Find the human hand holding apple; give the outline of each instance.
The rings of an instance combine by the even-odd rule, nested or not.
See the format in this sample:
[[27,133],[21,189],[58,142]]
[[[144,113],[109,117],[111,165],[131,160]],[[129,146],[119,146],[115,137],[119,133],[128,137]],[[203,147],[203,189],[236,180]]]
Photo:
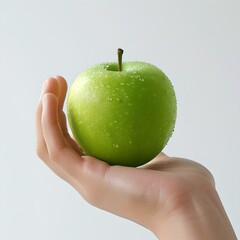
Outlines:
[[105,63],[99,64],[88,69],[79,75],[71,87],[68,98],[67,105],[67,114],[69,123],[73,134],[76,140],[86,154],[93,156],[112,165],[139,166],[145,164],[156,156],[164,147],[167,143],[173,132],[176,118],[176,96],[172,84],[164,73],[156,67],[148,63],[142,62],[128,62],[122,63],[122,56],[123,50],[118,49],[118,63]]
[[205,239],[230,239],[235,240],[237,238],[216,191],[213,177],[209,171],[198,163],[182,158],[170,157],[161,153],[151,161],[140,168],[136,168],[120,166],[112,166],[91,156],[84,155],[69,134],[66,124],[66,118],[63,110],[63,106],[67,90],[67,85],[66,81],[63,77],[57,76],[48,79],[45,83],[36,110],[36,150],[38,155],[50,169],[76,189],[87,202],[99,208],[137,223],[153,232],[160,239],[179,239],[179,235],[184,239],[202,239],[204,234]]

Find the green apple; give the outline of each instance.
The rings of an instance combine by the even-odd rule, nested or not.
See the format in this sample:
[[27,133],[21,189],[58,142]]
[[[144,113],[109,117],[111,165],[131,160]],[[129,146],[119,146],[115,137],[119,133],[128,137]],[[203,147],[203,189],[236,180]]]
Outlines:
[[174,129],[176,118],[176,96],[172,84],[165,74],[157,67],[148,63],[142,62],[128,62],[122,63],[121,58],[123,51],[119,48],[119,59],[118,63],[104,63],[96,65],[86,70],[79,75],[72,85],[69,92],[67,103],[67,113],[69,124],[75,139],[80,146],[87,155],[91,155],[112,165],[139,166],[148,162],[161,152],[171,136]]

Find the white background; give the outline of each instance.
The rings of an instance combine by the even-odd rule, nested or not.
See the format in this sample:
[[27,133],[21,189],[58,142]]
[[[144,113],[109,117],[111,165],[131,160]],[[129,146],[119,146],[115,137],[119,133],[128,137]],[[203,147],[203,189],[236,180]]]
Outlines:
[[158,0],[134,1],[97,1],[71,1],[67,0],[41,1],[0,1],[0,214],[0,239],[7,240],[66,240],[89,239],[119,240],[126,239],[157,239],[151,232],[133,223],[95,208],[87,204],[76,191],[52,173],[38,158],[35,153],[34,112],[43,81],[50,76],[59,75],[65,76],[70,86],[76,76],[87,67],[100,62],[115,61],[117,47],[125,49],[124,61],[140,60],[155,64],[167,74],[175,87],[178,101],[178,117],[175,133],[164,151],[170,155],[185,157],[198,161],[210,169],[215,177],[218,191],[227,212],[237,234],[240,238],[240,159],[239,155],[240,139],[240,2],[236,0],[162,1]]

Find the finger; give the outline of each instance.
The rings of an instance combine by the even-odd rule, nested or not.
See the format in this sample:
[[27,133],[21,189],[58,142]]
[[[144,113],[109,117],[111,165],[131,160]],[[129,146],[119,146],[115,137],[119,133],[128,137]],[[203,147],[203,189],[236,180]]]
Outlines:
[[56,76],[55,79],[57,80],[59,88],[58,103],[58,108],[60,112],[63,108],[64,103],[67,91],[67,83],[65,79],[61,76]]
[[52,78],[47,79],[43,93],[43,95],[47,93],[51,93],[55,95],[57,97],[58,97],[60,93],[60,89],[58,81],[56,78],[50,77]]
[[65,113],[62,111],[64,103],[66,97],[67,87],[67,83],[65,79],[61,76],[57,76],[55,77],[58,82],[59,86],[58,105],[59,115],[59,119],[60,125],[62,129],[63,134],[65,137],[65,138],[69,145],[70,146],[77,152],[81,155],[84,155],[83,151],[80,148],[80,147],[71,136],[68,131],[67,126],[67,121]]
[[47,154],[47,149],[45,141],[43,136],[42,129],[41,121],[42,111],[42,95],[43,95],[46,83],[46,81],[43,85],[42,92],[39,99],[36,110],[35,117],[35,123],[36,141],[36,151],[38,155],[41,159],[45,158],[48,153]]
[[54,94],[50,93],[45,93],[42,99],[43,112],[42,113],[42,121],[43,135],[45,139],[47,146],[49,154],[51,155],[51,152],[57,152],[57,150],[61,150],[62,148],[66,147],[66,145],[61,129],[59,125],[57,107],[58,109],[58,102],[57,98]]
[[67,88],[67,84],[66,80],[62,77],[60,76],[56,76],[55,78],[57,82],[59,87],[58,102],[58,113],[59,121],[62,131],[64,135],[64,136],[68,138],[69,136],[67,127],[67,123],[65,113],[63,111],[63,107],[66,96]]
[[46,142],[47,147],[50,159],[63,169],[68,174],[75,177],[79,176],[79,170],[81,170],[81,164],[82,160],[80,155],[71,148],[67,144],[58,120],[58,99],[54,94],[50,93],[46,93],[43,97],[42,102],[43,105],[42,120],[43,135]]
[[61,178],[70,183],[71,182],[69,178],[60,167],[57,166],[55,162],[51,161],[49,161],[49,158],[46,144],[45,140],[43,136],[41,120],[42,114],[42,98],[43,94],[47,91],[55,92],[55,94],[57,94],[56,90],[54,91],[53,90],[54,86],[51,84],[46,88],[47,83],[48,85],[49,80],[48,78],[48,80],[44,82],[41,95],[40,96],[39,101],[37,105],[36,112],[36,128],[37,144],[36,142],[37,152],[38,156],[44,161],[49,168],[53,171]]
[[36,114],[35,124],[36,128],[36,137],[37,135],[36,144],[36,150],[39,157],[44,160],[47,156],[48,155],[47,148],[43,134],[42,129],[42,124],[41,120],[42,116],[42,97],[46,92],[50,92],[57,96],[59,92],[59,89],[57,81],[53,78],[50,78],[45,81],[39,101],[37,105]]
[[[64,81],[63,84],[59,83],[57,79],[52,78],[48,78],[43,85],[42,92],[37,105],[36,112],[36,118],[35,122],[36,126],[36,134],[37,138],[36,145],[36,150],[38,155],[50,169],[54,172],[61,178],[73,185],[73,184],[72,180],[70,176],[64,172],[66,171],[60,167],[56,162],[50,160],[48,152],[46,143],[43,135],[42,122],[42,98],[45,93],[51,93],[55,95],[56,96],[60,97],[60,101],[64,102],[64,98],[66,90],[66,86],[64,86]],[[65,116],[63,112],[61,110],[61,114]],[[61,85],[61,91],[60,89],[59,85],[60,87]],[[74,148],[77,149],[77,146]],[[66,125],[66,123],[63,124]]]

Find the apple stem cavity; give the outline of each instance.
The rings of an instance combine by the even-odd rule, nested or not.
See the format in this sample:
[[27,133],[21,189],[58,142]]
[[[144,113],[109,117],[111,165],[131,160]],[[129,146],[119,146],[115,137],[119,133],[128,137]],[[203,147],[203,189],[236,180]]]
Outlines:
[[118,70],[121,71],[122,71],[122,56],[124,51],[122,50],[124,49],[118,48]]

